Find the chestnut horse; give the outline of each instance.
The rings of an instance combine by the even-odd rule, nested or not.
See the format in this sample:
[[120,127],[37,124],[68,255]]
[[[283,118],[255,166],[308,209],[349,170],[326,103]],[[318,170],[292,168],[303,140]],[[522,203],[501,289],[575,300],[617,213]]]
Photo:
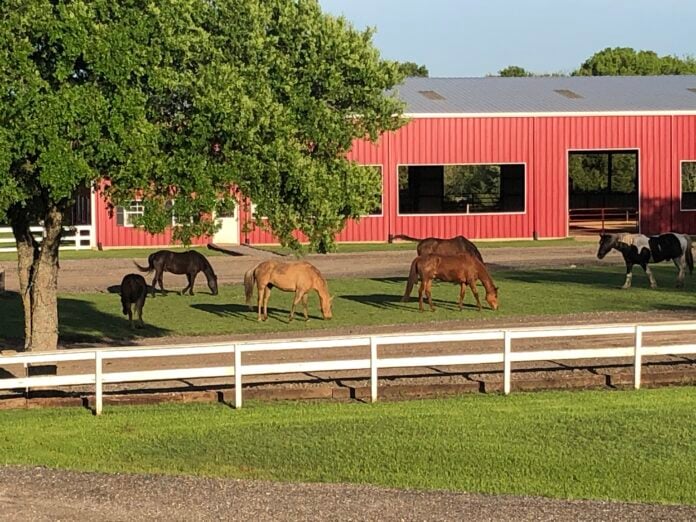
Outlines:
[[423,239],[419,239],[404,235],[397,235],[395,238],[413,241],[418,241],[417,250],[418,257],[430,254],[447,255],[457,255],[463,253],[468,253],[475,256],[479,261],[483,262],[483,258],[475,244],[462,235],[447,239],[431,237]]
[[414,285],[420,279],[421,283],[419,289],[419,310],[423,312],[423,293],[425,292],[431,311],[434,310],[431,297],[432,280],[437,279],[447,282],[460,283],[460,291],[458,305],[461,311],[466,288],[468,284],[476,300],[480,312],[482,308],[476,285],[477,281],[481,281],[486,291],[486,300],[494,311],[498,309],[498,290],[490,276],[484,264],[471,254],[464,253],[453,256],[443,256],[434,254],[423,256],[419,256],[412,262],[408,281],[402,302],[408,301]]
[[312,290],[316,291],[319,297],[322,314],[324,319],[332,319],[331,299],[327,284],[318,269],[309,263],[304,261],[290,262],[264,261],[245,273],[244,280],[246,303],[250,303],[253,293],[253,287],[256,283],[258,295],[258,321],[265,321],[268,317],[267,307],[272,287],[276,287],[283,291],[296,292],[290,312],[289,321],[293,320],[296,305],[302,301],[305,320],[308,320],[308,292]]

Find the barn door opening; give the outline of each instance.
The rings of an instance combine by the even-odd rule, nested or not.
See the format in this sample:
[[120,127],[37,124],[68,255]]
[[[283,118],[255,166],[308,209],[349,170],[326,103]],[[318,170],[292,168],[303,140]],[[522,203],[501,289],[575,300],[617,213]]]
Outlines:
[[569,151],[568,164],[569,202],[569,236],[585,235],[593,235],[604,232],[639,232],[639,222],[638,152],[633,150],[613,150],[609,151]]

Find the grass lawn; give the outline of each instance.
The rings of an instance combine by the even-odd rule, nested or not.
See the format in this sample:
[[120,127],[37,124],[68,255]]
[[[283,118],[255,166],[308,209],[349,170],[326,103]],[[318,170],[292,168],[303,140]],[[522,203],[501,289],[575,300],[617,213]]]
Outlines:
[[[94,259],[145,258],[156,249],[152,248],[130,248],[128,249],[109,249],[101,251],[95,250],[67,250],[61,251],[60,257],[65,260],[74,259]],[[488,248],[511,247],[520,248],[576,246],[584,243],[571,238],[566,239],[544,240],[535,241],[531,240],[489,241],[484,240],[475,242],[482,248]],[[393,243],[341,243],[337,245],[336,253],[346,253],[403,250],[415,250],[415,243],[408,241]],[[191,249],[201,250],[207,256],[218,256],[224,254],[201,247],[195,246],[187,248],[171,246],[165,248],[175,251],[183,251]],[[282,254],[292,254],[291,249],[272,245],[254,247],[261,250],[270,251]],[[0,261],[16,261],[16,253],[1,252]]]
[[[334,320],[321,321],[316,293],[310,296],[310,321],[297,320],[289,324],[287,320],[292,294],[274,290],[270,301],[268,322],[260,323],[244,303],[242,285],[222,286],[218,296],[211,296],[206,286],[200,286],[195,296],[180,296],[174,293],[147,300],[144,311],[147,327],[133,332],[121,314],[119,295],[98,293],[60,294],[59,308],[62,339],[68,341],[100,341],[123,340],[137,336],[239,334],[283,331],[295,336],[305,331],[346,326],[404,324],[414,330],[417,323],[452,320],[493,320],[497,318],[524,315],[547,315],[609,311],[696,310],[695,280],[687,276],[685,290],[674,289],[676,270],[667,264],[653,269],[661,288],[650,291],[645,275],[636,270],[633,289],[626,291],[619,288],[624,279],[623,269],[619,266],[545,270],[521,270],[499,271],[492,274],[500,290],[500,308],[496,313],[485,307],[480,313],[474,308],[472,296],[468,292],[463,312],[455,308],[458,289],[455,285],[440,283],[432,288],[437,311],[420,313],[417,304],[417,290],[409,303],[399,302],[405,287],[404,278],[348,279],[329,280],[329,286],[334,299]],[[23,321],[19,297],[15,293],[0,298],[0,339],[21,338]],[[174,276],[169,275],[169,284],[173,287]],[[485,291],[480,287],[482,302]]]
[[96,418],[84,409],[50,409],[0,412],[0,463],[5,464],[44,466],[106,472],[138,472],[311,482],[342,482],[411,488],[666,503],[696,504],[696,418],[694,414],[694,388],[679,388],[617,392],[544,392],[507,396],[473,396],[451,399],[372,404],[303,403],[267,404],[251,403],[239,412],[219,404],[106,408],[104,416]]

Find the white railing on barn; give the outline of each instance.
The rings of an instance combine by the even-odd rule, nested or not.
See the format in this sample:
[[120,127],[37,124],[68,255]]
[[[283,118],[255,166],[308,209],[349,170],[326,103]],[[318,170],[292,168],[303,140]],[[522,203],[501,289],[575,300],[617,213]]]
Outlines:
[[[90,225],[78,225],[74,226],[65,226],[63,234],[61,238],[61,249],[68,250],[73,250],[88,249],[96,244],[93,227]],[[15,240],[12,234],[12,229],[9,227],[0,227],[0,252],[16,252]],[[43,241],[43,228],[39,226],[35,226],[29,228],[38,242]]]
[[[235,407],[242,407],[242,376],[328,371],[369,370],[372,402],[378,398],[378,370],[390,368],[473,365],[480,364],[503,364],[504,394],[511,393],[511,364],[515,362],[632,357],[634,362],[634,388],[640,389],[642,357],[647,356],[696,354],[696,344],[681,344],[646,346],[643,342],[643,333],[696,331],[696,322],[636,325],[608,325],[550,328],[544,327],[525,329],[519,328],[385,335],[210,344],[144,348],[140,347],[96,349],[0,356],[0,367],[78,361],[94,361],[94,373],[53,376],[37,376],[0,379],[0,388],[4,390],[56,386],[95,385],[95,414],[101,414],[104,384],[200,378],[234,377]],[[104,372],[103,364],[105,360],[204,355],[227,354],[233,355],[232,365],[227,366],[150,370],[123,372]],[[268,351],[346,348],[347,347],[370,347],[370,357],[360,359],[242,365],[241,354]],[[469,341],[502,341],[501,351],[487,353],[379,358],[378,350],[380,346]],[[623,347],[599,347],[588,349],[551,349],[513,352],[513,340],[617,335],[633,335],[633,344]]]

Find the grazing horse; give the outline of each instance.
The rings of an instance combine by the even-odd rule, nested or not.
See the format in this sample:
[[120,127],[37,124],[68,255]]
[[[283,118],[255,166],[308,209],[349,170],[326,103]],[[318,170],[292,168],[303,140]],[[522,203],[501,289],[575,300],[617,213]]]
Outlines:
[[120,290],[122,309],[124,315],[128,316],[130,327],[134,328],[133,319],[133,313],[132,308],[134,304],[138,318],[138,322],[141,327],[145,326],[141,315],[147,294],[147,284],[143,276],[136,274],[128,274],[123,279],[121,283]]
[[329,294],[327,284],[318,269],[309,263],[301,261],[290,262],[264,261],[245,273],[244,280],[246,303],[250,304],[253,293],[254,284],[256,284],[258,295],[258,321],[266,320],[268,316],[267,308],[272,288],[276,287],[283,291],[296,292],[290,312],[289,321],[293,320],[296,305],[301,301],[303,305],[304,317],[308,321],[308,292],[312,290],[316,291],[319,297],[322,314],[324,319],[332,319],[332,313],[331,304],[332,298]]
[[212,295],[218,295],[218,290],[217,277],[211,265],[205,256],[198,252],[194,251],[188,251],[181,253],[165,250],[160,250],[149,255],[148,260],[148,266],[144,267],[135,262],[134,263],[140,271],[149,273],[154,270],[155,274],[152,284],[152,296],[155,297],[155,284],[158,283],[163,294],[165,290],[163,286],[162,274],[166,271],[175,274],[187,274],[188,285],[180,292],[183,296],[188,290],[190,295],[194,295],[193,289],[196,277],[199,272],[203,272],[207,279],[207,284],[211,291]]
[[448,255],[457,255],[463,253],[468,253],[475,256],[479,261],[483,262],[483,258],[475,244],[462,235],[447,239],[443,239],[432,237],[426,238],[422,240],[405,235],[397,235],[396,238],[414,241],[418,241],[417,250],[418,257],[429,254]]
[[461,311],[467,284],[471,290],[476,300],[479,312],[482,308],[476,286],[477,280],[481,281],[486,291],[486,300],[494,311],[498,309],[498,289],[488,273],[484,264],[471,254],[465,253],[452,256],[443,256],[435,254],[416,257],[411,265],[408,281],[402,301],[406,302],[409,298],[414,285],[420,279],[421,283],[419,289],[419,310],[423,312],[423,293],[426,294],[431,311],[434,310],[431,295],[432,280],[437,279],[447,282],[460,283],[460,291],[458,305]]
[[651,288],[656,288],[657,284],[648,264],[672,260],[679,271],[677,279],[677,287],[683,287],[686,268],[692,273],[694,264],[692,249],[692,241],[689,235],[674,233],[667,233],[656,236],[648,237],[641,234],[601,234],[597,256],[601,260],[614,248],[623,255],[626,266],[626,279],[622,288],[627,289],[631,287],[633,266],[637,264],[642,267],[649,279]]

